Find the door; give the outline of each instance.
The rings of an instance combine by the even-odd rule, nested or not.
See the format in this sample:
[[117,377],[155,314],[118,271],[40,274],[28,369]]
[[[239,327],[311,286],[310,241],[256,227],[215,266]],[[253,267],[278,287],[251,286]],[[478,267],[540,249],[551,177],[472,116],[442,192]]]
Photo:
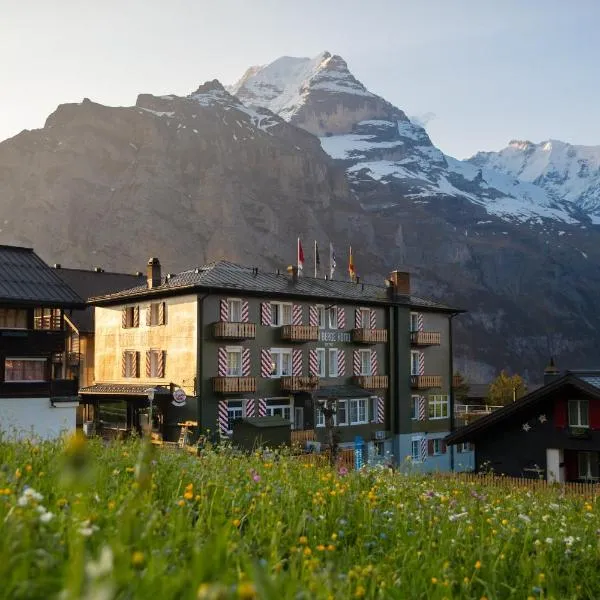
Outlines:
[[294,407],[294,429],[299,430],[304,430],[304,407]]

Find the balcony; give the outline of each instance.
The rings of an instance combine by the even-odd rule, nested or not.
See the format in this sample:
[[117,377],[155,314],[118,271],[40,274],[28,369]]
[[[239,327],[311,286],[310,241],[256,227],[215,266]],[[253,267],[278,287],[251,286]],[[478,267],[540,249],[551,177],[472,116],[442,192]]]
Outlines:
[[352,330],[352,342],[367,344],[387,343],[388,339],[388,333],[386,329],[379,329],[357,328]]
[[0,347],[5,350],[7,355],[13,354],[15,355],[22,354],[26,356],[35,353],[40,355],[63,351],[65,346],[65,332],[61,331],[45,330],[24,330],[0,329]]
[[414,389],[442,388],[442,377],[439,375],[411,375],[411,387]]
[[319,337],[319,329],[317,326],[295,325],[284,325],[281,330],[281,339],[285,341],[298,342],[318,341]]
[[416,331],[411,331],[411,344],[418,346],[424,346],[441,345],[441,336],[440,332]]
[[71,379],[69,380],[56,380],[39,382],[35,381],[29,382],[0,382],[0,397],[5,398],[39,398],[74,397],[78,395],[78,379]]
[[355,384],[364,389],[372,390],[381,389],[388,389],[388,375],[375,375],[373,376],[355,376],[354,378]]
[[221,321],[213,324],[213,336],[217,339],[239,340],[254,339],[256,335],[256,323],[227,322]]
[[281,390],[290,392],[311,391],[318,389],[320,384],[318,376],[285,376],[281,378]]
[[218,377],[213,377],[213,391],[216,393],[227,394],[231,394],[251,392],[256,392],[256,377],[230,377],[220,376]]

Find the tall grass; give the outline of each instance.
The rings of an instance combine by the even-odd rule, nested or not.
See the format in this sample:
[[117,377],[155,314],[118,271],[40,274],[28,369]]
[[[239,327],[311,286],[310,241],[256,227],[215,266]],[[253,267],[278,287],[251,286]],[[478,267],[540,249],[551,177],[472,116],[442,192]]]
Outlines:
[[13,599],[206,598],[322,599],[333,598],[475,598],[600,598],[598,509],[591,499],[561,496],[560,490],[499,490],[471,481],[392,473],[386,470],[343,474],[280,454],[241,456],[229,450],[208,450],[199,457],[173,451],[157,450],[139,441],[106,443],[73,438],[68,441],[35,445],[0,443],[0,597]]

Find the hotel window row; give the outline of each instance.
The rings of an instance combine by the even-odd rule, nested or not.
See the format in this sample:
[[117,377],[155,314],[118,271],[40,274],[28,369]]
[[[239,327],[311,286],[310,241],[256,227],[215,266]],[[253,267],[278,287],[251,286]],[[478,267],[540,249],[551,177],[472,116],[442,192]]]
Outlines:
[[[145,376],[152,378],[165,378],[166,355],[165,351],[157,349],[151,349],[146,351],[145,356]],[[127,378],[141,378],[140,352],[132,350],[125,350],[122,354],[122,377]]]

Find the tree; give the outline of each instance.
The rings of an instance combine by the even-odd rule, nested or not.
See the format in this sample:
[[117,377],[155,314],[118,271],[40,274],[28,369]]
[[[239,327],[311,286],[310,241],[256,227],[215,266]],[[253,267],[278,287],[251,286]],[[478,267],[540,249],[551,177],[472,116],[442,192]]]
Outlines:
[[510,376],[503,369],[499,376],[490,384],[487,399],[488,404],[493,405],[506,405],[521,398],[525,394],[527,390],[525,383],[521,376],[517,374]]
[[465,404],[468,397],[468,393],[470,388],[470,385],[461,373],[457,371],[454,375],[453,380],[453,385],[454,399],[456,404]]

